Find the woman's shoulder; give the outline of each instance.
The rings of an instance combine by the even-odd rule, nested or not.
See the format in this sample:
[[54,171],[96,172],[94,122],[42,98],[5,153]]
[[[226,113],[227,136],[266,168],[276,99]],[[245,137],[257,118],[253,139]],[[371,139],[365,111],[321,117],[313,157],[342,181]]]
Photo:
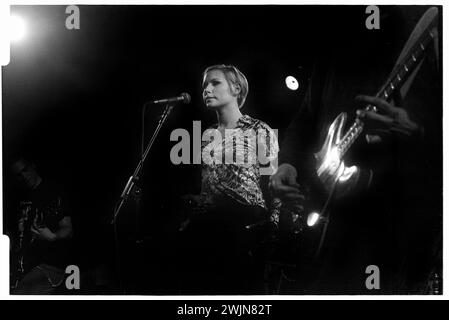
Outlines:
[[258,130],[262,130],[273,131],[273,129],[265,122],[259,119],[251,117],[252,116],[247,115],[243,115],[239,120],[239,121],[242,125],[243,129],[252,129],[256,131]]

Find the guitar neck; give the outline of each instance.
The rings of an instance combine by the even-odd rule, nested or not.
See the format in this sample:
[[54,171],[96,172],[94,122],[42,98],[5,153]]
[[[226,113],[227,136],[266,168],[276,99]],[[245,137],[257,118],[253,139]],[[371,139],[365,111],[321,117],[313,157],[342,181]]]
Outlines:
[[433,41],[434,35],[431,31],[428,31],[423,33],[420,38],[401,62],[394,69],[392,73],[389,78],[376,95],[376,96],[385,100],[389,101],[395,92],[400,89],[405,82],[413,71],[424,57],[425,51],[428,46]]
[[[391,100],[392,96],[400,89],[413,71],[424,57],[425,51],[435,36],[429,29],[421,35],[421,36],[405,57],[402,60],[393,70],[389,78],[381,88],[376,95],[376,97],[381,98],[387,101]],[[360,135],[363,130],[364,123],[358,118],[357,118],[342,139],[338,146],[341,158],[348,151],[350,147]],[[375,107],[368,105],[365,109],[365,111],[376,111]]]

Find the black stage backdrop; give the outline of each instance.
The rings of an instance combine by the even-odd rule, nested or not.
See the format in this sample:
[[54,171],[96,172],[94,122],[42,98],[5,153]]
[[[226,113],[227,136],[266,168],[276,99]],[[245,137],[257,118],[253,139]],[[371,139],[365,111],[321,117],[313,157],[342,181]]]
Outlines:
[[[198,166],[172,165],[168,154],[175,143],[168,139],[174,128],[184,128],[192,133],[192,121],[201,119],[203,129],[214,122],[215,115],[205,109],[201,96],[202,71],[209,65],[222,63],[236,65],[249,79],[249,93],[244,112],[268,122],[271,127],[279,130],[280,138],[299,107],[304,95],[315,58],[322,53],[337,52],[342,44],[350,44],[353,37],[358,38],[365,32],[366,6],[80,6],[81,22],[79,31],[65,29],[65,6],[13,6],[11,11],[27,19],[29,34],[25,40],[12,46],[10,64],[3,69],[3,118],[4,210],[5,228],[13,228],[11,201],[14,197],[14,189],[6,174],[8,159],[19,153],[33,160],[44,175],[63,184],[71,199],[74,214],[76,261],[87,274],[97,272],[114,278],[114,249],[110,221],[115,203],[139,159],[142,105],[148,100],[173,96],[187,91],[192,97],[192,103],[175,107],[159,136],[145,164],[143,178],[143,208],[136,232],[134,209],[128,206],[120,217],[120,237],[124,242],[142,238],[145,243],[136,249],[138,254],[122,259],[140,280],[130,280],[129,293],[176,293],[176,282],[166,262],[178,221],[175,211],[166,209],[183,194],[198,191],[199,175]],[[387,34],[398,49],[405,43],[393,41],[406,38],[401,28],[388,27],[416,23],[415,7],[409,7],[407,12],[391,6],[380,7],[383,24],[378,37]],[[152,107],[147,112],[146,131],[150,134],[162,111],[162,107]],[[295,75],[300,83],[299,91],[289,91],[283,82],[287,75]]]

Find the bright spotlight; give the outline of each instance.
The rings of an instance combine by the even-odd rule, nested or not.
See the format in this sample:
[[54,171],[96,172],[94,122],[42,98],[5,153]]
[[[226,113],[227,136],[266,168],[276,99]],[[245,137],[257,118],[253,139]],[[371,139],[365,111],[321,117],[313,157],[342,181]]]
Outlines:
[[307,218],[307,225],[310,227],[314,226],[318,221],[320,217],[320,216],[317,212],[313,212],[309,214]]
[[285,80],[286,86],[291,90],[297,90],[299,88],[299,84],[296,78],[292,76],[287,76]]
[[21,40],[25,35],[26,30],[26,26],[25,22],[21,17],[12,15],[14,16],[10,16],[10,24],[9,28],[10,36],[10,40],[14,42],[17,41]]

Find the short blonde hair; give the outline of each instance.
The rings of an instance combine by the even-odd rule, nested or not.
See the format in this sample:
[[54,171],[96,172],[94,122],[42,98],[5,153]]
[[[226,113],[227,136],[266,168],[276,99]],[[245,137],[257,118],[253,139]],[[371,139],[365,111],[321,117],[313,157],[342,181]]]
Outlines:
[[229,85],[233,84],[239,86],[240,90],[237,100],[240,109],[244,104],[248,93],[249,88],[248,86],[248,82],[244,74],[240,71],[233,65],[228,65],[220,64],[218,65],[214,65],[207,68],[203,73],[203,80],[206,74],[212,70],[218,70],[222,71]]

